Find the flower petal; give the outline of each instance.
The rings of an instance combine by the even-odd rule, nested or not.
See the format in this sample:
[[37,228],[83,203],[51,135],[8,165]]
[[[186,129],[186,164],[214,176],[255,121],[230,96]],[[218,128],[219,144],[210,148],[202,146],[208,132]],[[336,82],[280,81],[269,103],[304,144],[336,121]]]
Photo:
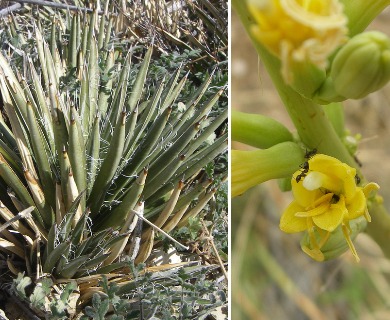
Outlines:
[[301,232],[307,229],[307,227],[306,218],[302,218],[295,216],[296,213],[304,210],[304,208],[299,205],[296,201],[293,201],[286,209],[283,214],[280,220],[280,224],[279,226],[281,230],[287,233],[294,233]]
[[291,179],[292,189],[293,195],[295,200],[303,207],[310,207],[314,202],[315,201],[323,195],[323,194],[319,189],[310,191],[306,189],[301,181],[297,183],[295,179],[295,173],[292,180]]
[[335,204],[331,204],[328,211],[321,215],[315,216],[312,218],[315,225],[324,230],[332,232],[334,230],[343,222],[344,216],[348,214],[347,208],[345,206],[344,197],[340,195],[340,200]]
[[317,200],[313,206],[313,209],[305,211],[306,212],[300,212],[296,213],[297,218],[298,217],[311,217],[326,213],[327,209],[328,211],[330,207],[330,201],[332,197],[333,194],[329,194],[325,195],[318,200]]
[[350,220],[356,219],[364,214],[366,209],[366,199],[362,188],[357,188],[357,192],[356,192],[354,197],[347,206],[348,213],[345,218],[345,219]]

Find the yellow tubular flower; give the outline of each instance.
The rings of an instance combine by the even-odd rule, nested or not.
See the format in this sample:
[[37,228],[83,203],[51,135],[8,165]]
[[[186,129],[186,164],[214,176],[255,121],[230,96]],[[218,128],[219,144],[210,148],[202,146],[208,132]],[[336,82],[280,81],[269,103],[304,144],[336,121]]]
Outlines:
[[321,249],[327,242],[331,234],[340,226],[346,242],[358,262],[359,259],[351,239],[351,230],[349,222],[363,216],[369,223],[370,219],[367,209],[367,198],[370,192],[378,190],[379,186],[372,182],[363,187],[357,186],[356,169],[351,167],[335,158],[321,154],[317,154],[308,160],[301,169],[294,173],[291,181],[294,200],[287,208],[280,219],[280,229],[285,232],[292,233],[307,231],[309,246],[303,246],[302,249],[315,260],[320,261],[326,260]]
[[343,12],[342,4],[337,0],[248,0],[248,7],[255,21],[252,31],[253,35],[270,51],[281,59],[282,63],[282,74],[285,81],[290,84],[293,78],[289,66],[295,62],[302,62],[307,61],[322,69],[327,68],[327,58],[335,49],[345,42],[347,30],[346,26],[347,19]]

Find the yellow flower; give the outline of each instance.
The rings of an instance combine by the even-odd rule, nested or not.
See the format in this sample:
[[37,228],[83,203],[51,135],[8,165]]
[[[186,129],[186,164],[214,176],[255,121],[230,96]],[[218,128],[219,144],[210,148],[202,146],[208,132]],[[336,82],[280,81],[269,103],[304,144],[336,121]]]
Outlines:
[[351,230],[348,222],[363,216],[369,222],[370,218],[367,208],[367,196],[372,191],[380,188],[376,183],[368,183],[364,188],[357,186],[357,182],[356,169],[351,167],[335,158],[321,154],[314,156],[303,165],[301,170],[295,172],[291,181],[294,200],[287,208],[280,219],[280,229],[285,232],[292,233],[307,231],[310,245],[301,248],[315,260],[321,261],[325,259],[321,249],[327,242],[331,234],[340,226],[350,249],[357,260],[359,259],[351,239]]
[[252,31],[253,35],[270,51],[281,59],[282,63],[282,75],[286,83],[290,84],[293,78],[289,66],[295,62],[300,62],[307,61],[322,69],[327,68],[327,58],[335,49],[345,42],[347,31],[346,25],[347,19],[343,12],[343,8],[341,4],[338,0],[248,0],[248,7],[255,21]]

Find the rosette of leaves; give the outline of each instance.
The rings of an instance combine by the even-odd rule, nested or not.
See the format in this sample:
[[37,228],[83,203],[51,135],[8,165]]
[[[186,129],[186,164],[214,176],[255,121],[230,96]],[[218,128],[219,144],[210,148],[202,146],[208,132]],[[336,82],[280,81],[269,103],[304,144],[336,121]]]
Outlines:
[[[153,50],[151,45],[144,54],[142,48],[109,47],[112,21],[95,13],[88,15],[68,15],[65,25],[53,23],[48,43],[38,24],[32,31],[37,42],[24,46],[23,60],[15,58],[21,51],[12,55],[0,54],[0,88],[4,113],[0,118],[0,213],[3,225],[0,240],[0,251],[14,254],[7,261],[10,270],[16,274],[21,271],[36,279],[47,273],[55,279],[78,279],[95,275],[108,274],[128,266],[128,259],[136,264],[146,261],[153,248],[157,227],[168,233],[184,225],[203,210],[216,191],[219,182],[225,179],[226,171],[209,178],[202,169],[227,149],[227,134],[223,128],[227,117],[227,109],[214,115],[211,111],[223,93],[223,87],[211,95],[207,94],[213,75],[209,74],[200,86],[188,93],[187,76],[182,69],[158,79],[148,79]],[[145,219],[152,221],[153,227],[141,223]],[[141,63],[135,59],[143,53]],[[24,62],[15,66],[12,61]]]

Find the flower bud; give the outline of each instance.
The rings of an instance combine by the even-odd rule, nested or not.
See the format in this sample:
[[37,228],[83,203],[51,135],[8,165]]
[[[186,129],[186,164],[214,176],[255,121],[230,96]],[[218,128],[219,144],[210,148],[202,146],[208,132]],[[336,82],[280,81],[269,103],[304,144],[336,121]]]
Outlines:
[[291,175],[302,162],[304,158],[302,149],[299,145],[293,142],[282,142],[267,149],[248,151],[232,150],[231,155],[231,164],[232,162],[231,173],[232,197],[240,195],[256,185],[272,179],[284,178]]
[[330,76],[324,84],[319,92],[319,100],[326,101],[341,101],[347,99],[359,99],[364,97],[371,93],[376,91],[383,87],[390,79],[390,39],[383,33],[376,31],[372,31],[359,34],[348,41],[346,45],[341,48],[336,55],[331,67]]

